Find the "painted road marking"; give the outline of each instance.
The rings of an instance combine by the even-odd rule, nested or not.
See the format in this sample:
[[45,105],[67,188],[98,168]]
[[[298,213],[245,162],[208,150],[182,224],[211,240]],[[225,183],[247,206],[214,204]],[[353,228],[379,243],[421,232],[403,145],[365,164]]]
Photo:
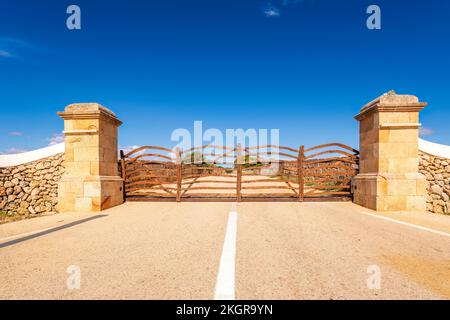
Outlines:
[[448,233],[433,229],[410,223],[398,220],[391,218],[378,215],[366,212],[360,212],[363,214],[377,218],[388,221],[407,226],[420,230],[429,232],[443,236],[450,237],[450,234]]
[[[220,263],[220,265],[216,283],[214,299],[217,300],[235,300],[235,268],[236,246],[237,224],[237,211],[230,211],[228,219],[227,227],[224,242]],[[235,207],[231,207],[235,210]]]

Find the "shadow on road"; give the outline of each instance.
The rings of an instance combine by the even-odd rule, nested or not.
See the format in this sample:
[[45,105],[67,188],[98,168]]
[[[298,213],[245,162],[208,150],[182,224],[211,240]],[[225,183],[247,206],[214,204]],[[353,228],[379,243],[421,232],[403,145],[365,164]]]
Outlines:
[[0,249],[6,247],[19,243],[39,237],[55,232],[75,226],[84,223],[100,218],[106,217],[108,215],[97,215],[87,218],[83,219],[66,224],[56,227],[40,232],[9,241],[0,244]]

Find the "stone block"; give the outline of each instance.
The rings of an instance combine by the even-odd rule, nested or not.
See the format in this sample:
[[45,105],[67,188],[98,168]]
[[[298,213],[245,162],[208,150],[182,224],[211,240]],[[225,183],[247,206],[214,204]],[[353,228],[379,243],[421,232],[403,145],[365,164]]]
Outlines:
[[81,146],[77,147],[74,153],[74,161],[76,162],[91,161],[100,161],[100,152],[99,147],[93,146]]
[[75,200],[75,211],[80,212],[88,212],[93,211],[93,207],[92,198],[88,197],[76,197]]
[[66,171],[66,175],[72,177],[82,177],[90,175],[91,167],[91,162],[89,161],[80,161],[74,162],[76,161],[72,162],[67,162],[65,163]]
[[410,120],[410,114],[407,112],[380,112],[379,119],[379,123],[382,124],[386,124],[405,123],[411,123]]
[[426,205],[425,196],[415,195],[411,195],[406,198],[406,211],[411,211],[426,212]]
[[417,185],[415,180],[400,179],[398,180],[394,178],[394,179],[389,180],[388,184],[387,182],[388,191],[387,195],[392,196],[399,195],[403,195],[407,196],[411,195],[415,195],[417,190]]
[[385,159],[387,160],[388,167],[386,172],[391,173],[400,173],[398,174],[407,173],[417,173],[418,171],[418,162],[419,164],[418,158],[396,158],[393,157]]
[[102,187],[100,181],[94,182],[89,182],[91,181],[87,182],[84,182],[84,196],[87,197],[97,197],[101,195],[102,191]]
[[395,143],[413,143],[417,145],[418,129],[411,129],[405,128],[403,129],[402,129],[381,130],[381,132],[385,131],[389,132],[388,139],[386,142]]

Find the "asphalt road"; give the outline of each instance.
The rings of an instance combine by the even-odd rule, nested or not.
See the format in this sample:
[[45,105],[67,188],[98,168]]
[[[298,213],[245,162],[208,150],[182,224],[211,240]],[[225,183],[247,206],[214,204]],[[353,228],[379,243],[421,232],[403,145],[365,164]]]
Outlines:
[[[382,216],[372,216],[373,212],[350,203],[128,203],[97,215],[89,214],[64,214],[0,225],[0,299],[213,299],[224,285],[228,288],[234,288],[235,299],[450,299],[450,235],[450,217],[425,214],[413,215],[396,213],[388,216],[396,221],[384,220]],[[420,227],[401,224],[395,221],[413,222]],[[236,220],[230,218],[230,212],[234,212]]]

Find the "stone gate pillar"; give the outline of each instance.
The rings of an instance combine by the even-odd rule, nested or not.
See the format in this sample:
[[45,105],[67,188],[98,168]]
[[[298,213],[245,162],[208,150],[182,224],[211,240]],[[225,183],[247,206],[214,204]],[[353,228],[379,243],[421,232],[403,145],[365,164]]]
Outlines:
[[400,95],[388,93],[365,105],[355,118],[360,122],[360,173],[353,179],[353,191],[355,203],[374,210],[381,211],[426,211],[426,180],[423,175],[419,173],[418,167],[419,163],[418,147],[419,131],[419,113],[428,103],[420,102],[417,97],[410,95]]
[[117,143],[118,127],[121,123],[114,113],[97,103],[82,103],[68,105],[63,112],[57,113],[64,121],[65,149],[65,172],[58,186],[58,208],[59,212],[76,211],[100,211],[123,203],[123,182],[118,173],[118,156]]

